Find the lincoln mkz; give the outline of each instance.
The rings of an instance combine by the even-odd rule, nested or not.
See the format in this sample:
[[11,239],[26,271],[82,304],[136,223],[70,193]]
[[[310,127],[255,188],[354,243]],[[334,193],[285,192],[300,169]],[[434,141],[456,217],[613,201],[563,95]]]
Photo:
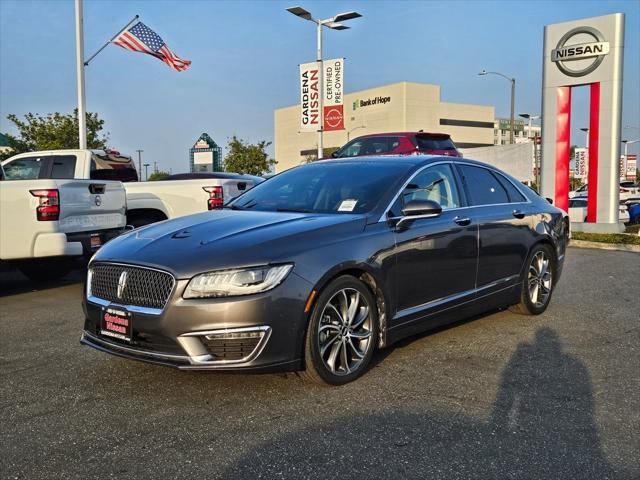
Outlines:
[[125,233],[102,247],[89,264],[84,303],[85,321],[81,343],[114,355],[184,369],[255,371],[299,371],[312,380],[341,385],[365,373],[377,348],[388,347],[401,338],[485,312],[508,307],[517,313],[537,315],[545,311],[560,277],[570,234],[568,215],[513,178],[491,166],[460,158],[429,156],[400,156],[326,160],[287,170],[237,197],[222,209],[169,220]]

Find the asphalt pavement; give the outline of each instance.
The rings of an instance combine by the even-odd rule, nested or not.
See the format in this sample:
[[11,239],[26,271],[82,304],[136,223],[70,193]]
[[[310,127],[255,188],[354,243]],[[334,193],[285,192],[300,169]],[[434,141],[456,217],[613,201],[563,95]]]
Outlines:
[[16,272],[0,272],[0,474],[2,478],[46,479],[87,478],[267,478],[574,479],[640,479],[640,254],[569,248],[564,274],[546,313],[533,318],[500,311],[413,338],[377,354],[371,371],[354,383],[338,388],[309,384],[294,374],[247,375],[181,371],[117,358],[80,345],[82,272],[76,271],[62,283],[35,287]]

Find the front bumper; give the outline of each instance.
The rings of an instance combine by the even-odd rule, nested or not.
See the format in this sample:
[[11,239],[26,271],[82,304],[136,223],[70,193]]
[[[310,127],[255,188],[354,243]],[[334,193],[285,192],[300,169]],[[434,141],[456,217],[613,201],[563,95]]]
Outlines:
[[[302,344],[306,328],[305,302],[312,288],[311,284],[292,272],[282,284],[269,292],[239,297],[200,299],[183,299],[182,294],[189,280],[178,280],[164,310],[153,311],[124,305],[110,304],[94,299],[84,300],[85,320],[84,330],[80,342],[98,350],[126,358],[188,370],[264,370],[273,371],[296,370],[301,367]],[[107,306],[127,309],[131,313],[132,337],[130,342],[102,335],[100,326],[102,310]],[[248,349],[239,344],[246,335],[251,336]]]

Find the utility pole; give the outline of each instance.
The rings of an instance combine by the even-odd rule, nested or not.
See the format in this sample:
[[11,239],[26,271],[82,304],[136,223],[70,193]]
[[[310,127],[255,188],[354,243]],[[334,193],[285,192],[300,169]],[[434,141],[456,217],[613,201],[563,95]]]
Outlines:
[[142,149],[137,149],[138,157],[138,167],[139,175],[142,175],[142,170],[141,155],[143,151]]
[[158,173],[157,163],[158,162],[154,161],[154,170],[153,168],[154,173]]

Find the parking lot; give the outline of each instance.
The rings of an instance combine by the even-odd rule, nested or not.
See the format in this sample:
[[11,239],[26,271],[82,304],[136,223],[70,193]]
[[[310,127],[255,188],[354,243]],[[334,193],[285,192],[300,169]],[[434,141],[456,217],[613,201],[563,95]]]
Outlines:
[[37,290],[15,272],[1,272],[0,339],[2,478],[305,478],[638,478],[640,474],[640,337],[638,277],[640,254],[571,248],[568,253],[565,271],[547,312],[539,317],[520,316],[504,311],[413,338],[376,355],[375,367],[360,380],[337,389],[306,383],[296,375],[244,375],[181,371],[124,360],[80,346],[82,271],[75,272],[62,286],[52,285]]

